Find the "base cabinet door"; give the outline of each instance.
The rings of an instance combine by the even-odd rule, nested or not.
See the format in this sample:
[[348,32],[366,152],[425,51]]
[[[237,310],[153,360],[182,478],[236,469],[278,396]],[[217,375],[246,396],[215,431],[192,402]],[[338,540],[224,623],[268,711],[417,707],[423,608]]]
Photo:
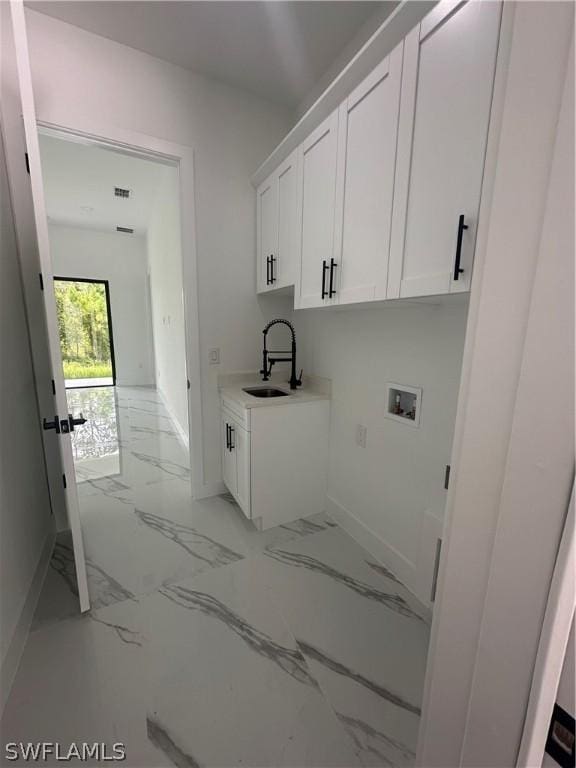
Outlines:
[[233,430],[233,421],[224,413],[221,422],[221,430],[222,438],[221,442],[222,448],[222,463],[223,479],[226,486],[231,493],[236,497],[237,488],[236,456],[232,448]]
[[225,411],[222,415],[222,459],[223,479],[226,486],[232,494],[247,517],[251,518],[250,477],[250,433]]
[[339,268],[339,304],[345,304],[386,298],[394,184],[403,45],[401,43],[345,100],[339,108],[336,231]]
[[253,409],[251,417],[251,506],[253,519],[259,520],[262,529],[270,528],[321,512],[325,509],[329,423],[329,404],[328,400]]
[[273,269],[278,256],[278,188],[276,175],[273,174],[257,188],[257,291],[262,292],[273,288]]
[[316,307],[329,303],[335,303],[337,291],[337,270],[334,257],[334,235],[337,155],[338,111],[336,109],[298,148],[298,239],[297,252],[300,265],[300,275],[295,298],[296,308]]
[[387,298],[409,297],[467,291],[470,287],[496,59],[501,12],[501,3],[471,1],[459,5],[455,2],[441,2],[405,39],[391,253]]
[[247,517],[251,518],[251,509],[250,486],[251,479],[250,474],[250,433],[240,426],[235,424],[233,438],[233,449],[236,459],[236,499]]

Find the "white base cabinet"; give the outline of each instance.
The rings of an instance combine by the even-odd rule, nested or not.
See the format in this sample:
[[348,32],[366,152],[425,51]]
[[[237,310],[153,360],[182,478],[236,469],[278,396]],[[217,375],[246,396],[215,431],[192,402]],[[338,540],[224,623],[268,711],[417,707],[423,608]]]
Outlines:
[[222,403],[222,458],[224,483],[235,498],[245,515],[261,529],[266,529],[323,511],[325,507],[329,421],[329,400],[317,400],[309,402],[247,409],[237,408],[227,400]]

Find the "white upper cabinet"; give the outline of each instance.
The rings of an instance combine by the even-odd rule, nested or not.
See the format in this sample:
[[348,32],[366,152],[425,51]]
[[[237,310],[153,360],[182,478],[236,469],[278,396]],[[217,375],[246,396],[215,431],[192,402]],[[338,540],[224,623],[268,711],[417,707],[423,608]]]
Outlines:
[[295,277],[296,213],[297,198],[296,177],[296,167],[297,153],[295,150],[257,190],[257,280],[258,292],[264,292],[293,285]]
[[401,44],[352,92],[339,108],[336,231],[336,260],[339,273],[337,298],[340,304],[367,301],[386,298],[392,215],[403,45]]
[[470,291],[498,44],[502,4],[492,0],[441,0],[416,28],[346,97],[342,104],[305,139],[295,152],[258,188],[258,291],[265,291],[295,283],[295,309]]
[[334,303],[337,292],[337,270],[335,266],[334,236],[337,156],[338,110],[336,110],[298,147],[298,183],[297,258],[300,267],[295,297],[295,307],[300,308],[321,306],[327,303]]
[[278,212],[277,189],[275,174],[272,174],[266,181],[261,184],[257,191],[257,286],[259,292],[270,289],[270,268],[271,260],[276,258],[278,241]]
[[501,3],[472,1],[461,5],[454,0],[443,0],[405,39],[391,248],[387,298],[410,297],[468,291],[470,286],[500,23]]
[[272,286],[276,288],[294,285],[296,269],[297,215],[297,151],[294,151],[286,161],[277,169],[278,221],[278,237],[277,260],[271,271]]

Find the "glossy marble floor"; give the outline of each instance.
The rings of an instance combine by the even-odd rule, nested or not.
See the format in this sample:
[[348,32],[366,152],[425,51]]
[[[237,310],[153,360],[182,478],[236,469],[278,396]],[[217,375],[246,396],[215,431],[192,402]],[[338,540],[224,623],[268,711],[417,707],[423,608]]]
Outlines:
[[187,454],[167,412],[153,389],[102,388],[69,391],[71,411],[83,411],[89,423],[75,434],[75,450],[92,611],[84,616],[77,615],[72,554],[66,538],[58,539],[24,655],[2,722],[2,741],[101,742],[126,744],[128,766],[226,767],[410,766],[414,760],[429,631],[425,610],[388,570],[372,558],[324,514],[258,533],[227,496],[198,501],[191,500]]

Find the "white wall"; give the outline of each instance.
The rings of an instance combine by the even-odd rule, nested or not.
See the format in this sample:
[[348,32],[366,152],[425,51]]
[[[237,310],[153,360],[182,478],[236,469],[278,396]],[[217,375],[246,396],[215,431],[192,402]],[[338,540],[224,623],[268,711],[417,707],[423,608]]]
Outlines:
[[109,280],[109,285],[117,384],[131,386],[153,386],[155,382],[149,296],[147,284],[147,259],[145,238],[140,236],[68,227],[51,224],[49,228],[51,254],[55,276]]
[[[331,433],[328,489],[329,507],[359,540],[384,559],[421,599],[428,601],[437,539],[441,531],[446,494],[444,487],[445,465],[449,463],[465,331],[467,305],[459,297],[456,302],[440,306],[416,305],[368,309],[301,311],[296,313],[298,335],[305,339],[304,371],[332,379]],[[423,388],[420,428],[400,423],[385,417],[387,381]],[[366,448],[359,447],[355,441],[357,423],[368,427]]]
[[111,125],[194,147],[195,156],[196,232],[198,263],[204,459],[206,490],[221,482],[218,417],[217,366],[207,365],[208,348],[221,348],[221,370],[257,369],[260,365],[261,331],[266,321],[277,311],[255,297],[255,196],[249,177],[290,128],[288,112],[248,93],[202,77],[158,59],[32,11],[26,11],[36,106],[39,120],[96,129]]
[[165,167],[157,192],[152,215],[148,229],[147,244],[150,279],[150,289],[155,357],[156,386],[161,393],[169,410],[179,426],[181,434],[188,436],[188,415],[186,373],[186,359],[180,226],[179,183],[177,168]]
[[0,139],[0,253],[0,353],[3,363],[0,368],[0,481],[0,715],[24,643],[33,605],[26,610],[28,599],[36,581],[38,589],[40,580],[36,570],[43,571],[41,559],[49,555],[53,526],[43,453],[26,317],[6,175],[3,144]]

